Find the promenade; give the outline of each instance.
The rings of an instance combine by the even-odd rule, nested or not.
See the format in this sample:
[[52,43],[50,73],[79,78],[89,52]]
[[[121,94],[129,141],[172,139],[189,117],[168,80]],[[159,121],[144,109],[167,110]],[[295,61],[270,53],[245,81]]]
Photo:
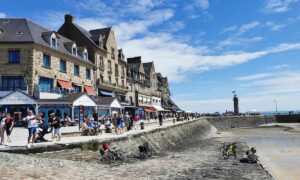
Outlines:
[[[120,137],[124,137],[130,135],[138,134],[140,133],[149,131],[154,129],[159,128],[158,121],[159,120],[152,120],[148,121],[144,121],[145,124],[145,128],[141,131],[140,127],[136,130],[131,130],[126,132],[122,134],[117,135],[115,132],[111,133],[106,133],[100,134],[93,136],[81,136],[80,131],[78,126],[64,127],[63,126],[61,130],[62,134],[62,138],[61,141],[58,141],[54,140],[51,142],[34,143],[36,147],[54,145],[54,144],[65,145],[72,143],[76,143],[85,142],[93,140],[107,140]],[[27,148],[27,142],[28,132],[27,128],[14,128],[11,135],[12,142],[8,145],[0,145],[0,151],[9,149],[14,148]],[[163,126],[161,127],[168,127],[173,125],[173,118],[170,118],[163,121]],[[45,135],[45,139],[50,140],[51,138],[51,133]],[[177,122],[174,124],[183,123],[181,122]]]

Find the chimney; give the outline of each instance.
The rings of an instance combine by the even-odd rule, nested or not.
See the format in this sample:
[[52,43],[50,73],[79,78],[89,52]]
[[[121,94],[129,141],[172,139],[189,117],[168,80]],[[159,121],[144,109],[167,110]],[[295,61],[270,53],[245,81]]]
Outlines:
[[73,23],[73,16],[70,14],[66,14],[65,17],[65,23],[69,23],[67,24],[72,23]]

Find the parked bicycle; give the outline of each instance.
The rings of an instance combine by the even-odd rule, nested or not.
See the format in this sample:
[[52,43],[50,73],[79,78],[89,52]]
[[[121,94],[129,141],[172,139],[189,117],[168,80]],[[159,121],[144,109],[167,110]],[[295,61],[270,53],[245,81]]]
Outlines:
[[112,163],[119,161],[125,161],[126,159],[125,151],[122,149],[116,149],[104,151],[103,149],[100,149],[100,154],[102,157],[102,161],[104,161],[104,162],[109,164]]
[[149,146],[148,142],[143,143],[145,144],[139,146],[138,149],[139,149],[139,153],[138,158],[143,159],[144,159],[148,158],[152,156],[152,153],[149,147]]
[[222,143],[221,147],[220,148],[221,154],[222,152],[222,156],[224,159],[228,159],[230,156],[234,156],[235,159],[236,157],[236,142],[232,143]]

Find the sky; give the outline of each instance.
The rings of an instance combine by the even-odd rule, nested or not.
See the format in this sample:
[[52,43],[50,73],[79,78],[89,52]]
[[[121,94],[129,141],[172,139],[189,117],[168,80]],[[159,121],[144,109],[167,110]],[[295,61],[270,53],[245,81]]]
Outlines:
[[27,18],[52,30],[57,30],[63,23],[65,13],[71,13],[74,17],[75,22],[88,30],[112,26],[116,34],[118,47],[123,49],[126,57],[141,56],[144,62],[154,61],[156,70],[169,78],[172,98],[178,106],[184,110],[199,112],[221,112],[233,110],[232,91],[236,91],[239,98],[240,111],[244,112],[253,110],[264,111],[274,111],[277,104],[278,110],[300,110],[300,0],[184,0],[39,0],[0,0],[0,17],[19,18]]

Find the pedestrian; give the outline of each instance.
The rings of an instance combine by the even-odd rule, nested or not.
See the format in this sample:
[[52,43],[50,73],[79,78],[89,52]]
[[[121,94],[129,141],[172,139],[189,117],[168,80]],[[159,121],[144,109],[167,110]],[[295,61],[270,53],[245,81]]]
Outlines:
[[58,137],[57,141],[60,141],[61,139],[61,129],[62,125],[61,122],[61,118],[57,115],[55,115],[53,123],[54,123],[54,130],[55,130],[54,134],[54,138]]
[[4,143],[4,139],[5,125],[5,119],[6,115],[5,112],[2,112],[0,119],[0,145],[3,145]]
[[7,139],[7,144],[11,143],[12,141],[10,137],[12,131],[14,126],[14,121],[10,114],[11,113],[8,113],[5,120],[5,124]]
[[98,120],[99,116],[96,110],[94,108],[93,118],[95,122],[98,122],[99,118]]
[[158,116],[159,122],[159,126],[162,126],[163,121],[163,117],[161,113],[160,112]]
[[118,134],[122,134],[122,117],[121,119],[120,114],[117,118],[117,122],[116,133]]
[[127,132],[128,131],[130,130],[130,117],[127,111],[125,114],[124,120]]
[[51,139],[54,139],[54,132],[55,134],[54,129],[54,125],[55,113],[51,113],[49,117],[49,120],[51,128]]
[[139,127],[141,119],[139,115],[137,113],[134,118],[134,129],[137,130],[139,129]]
[[28,127],[29,136],[28,137],[28,142],[27,147],[29,148],[31,147],[30,143],[31,143],[33,147],[34,146],[34,142],[36,138],[37,130],[37,121],[41,120],[39,118],[43,115],[41,114],[40,114],[37,116],[34,115],[31,109],[29,112],[28,110],[28,116],[26,116],[25,120],[27,121]]

